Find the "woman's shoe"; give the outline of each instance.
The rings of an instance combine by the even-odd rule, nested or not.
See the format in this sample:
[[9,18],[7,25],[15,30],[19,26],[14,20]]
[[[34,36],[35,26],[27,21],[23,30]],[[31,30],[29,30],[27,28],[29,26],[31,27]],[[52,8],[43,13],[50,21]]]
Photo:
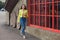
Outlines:
[[24,40],[26,37],[24,34],[23,36]]

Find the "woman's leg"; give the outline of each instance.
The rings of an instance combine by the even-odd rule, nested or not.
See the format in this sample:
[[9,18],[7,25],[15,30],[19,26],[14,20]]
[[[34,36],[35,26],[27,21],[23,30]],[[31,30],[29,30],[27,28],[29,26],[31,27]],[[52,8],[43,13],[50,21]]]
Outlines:
[[21,24],[21,31],[22,35],[25,35],[25,31],[26,25],[26,18],[21,18],[20,22]]

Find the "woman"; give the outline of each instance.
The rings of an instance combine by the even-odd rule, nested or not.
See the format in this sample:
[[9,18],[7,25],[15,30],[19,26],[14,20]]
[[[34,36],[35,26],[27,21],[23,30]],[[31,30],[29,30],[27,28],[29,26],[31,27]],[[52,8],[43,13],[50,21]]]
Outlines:
[[20,11],[19,9],[18,21],[19,22],[20,20],[21,29],[21,33],[24,39],[25,37],[25,33],[26,25],[26,21],[28,16],[28,12],[25,5],[23,4],[21,7]]

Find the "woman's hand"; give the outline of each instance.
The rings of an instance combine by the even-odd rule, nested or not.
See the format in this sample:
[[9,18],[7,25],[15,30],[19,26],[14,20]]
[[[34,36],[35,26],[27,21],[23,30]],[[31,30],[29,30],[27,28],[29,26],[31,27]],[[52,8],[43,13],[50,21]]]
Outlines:
[[18,21],[17,25],[17,29],[19,29],[19,27],[20,23]]

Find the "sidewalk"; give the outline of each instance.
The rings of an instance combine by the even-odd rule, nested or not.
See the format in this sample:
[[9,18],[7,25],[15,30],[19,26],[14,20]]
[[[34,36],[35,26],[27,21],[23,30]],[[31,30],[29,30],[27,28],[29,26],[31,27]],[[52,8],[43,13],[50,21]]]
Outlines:
[[37,38],[27,33],[26,32],[26,37],[28,38],[24,39],[23,39],[19,33],[19,30],[15,28],[4,25],[0,26],[0,40],[41,40]]

